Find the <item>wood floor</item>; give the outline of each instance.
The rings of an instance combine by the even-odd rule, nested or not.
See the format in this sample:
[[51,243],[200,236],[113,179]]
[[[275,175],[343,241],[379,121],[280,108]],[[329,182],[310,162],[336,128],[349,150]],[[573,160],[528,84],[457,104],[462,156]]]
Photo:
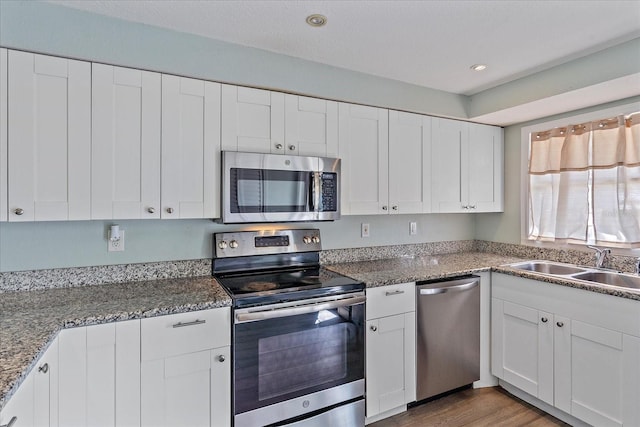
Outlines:
[[433,426],[456,427],[462,426],[495,427],[501,426],[506,427],[526,426],[531,427],[566,426],[569,425],[511,395],[498,386],[493,388],[467,389],[455,393],[411,408],[405,412],[369,425],[368,427],[428,427]]

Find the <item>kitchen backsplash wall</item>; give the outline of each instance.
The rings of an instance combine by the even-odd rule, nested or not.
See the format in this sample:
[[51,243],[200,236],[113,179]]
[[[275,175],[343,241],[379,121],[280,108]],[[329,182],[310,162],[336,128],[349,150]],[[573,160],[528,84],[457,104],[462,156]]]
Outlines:
[[[426,215],[401,215],[345,216],[334,222],[281,224],[256,224],[222,225],[209,220],[144,220],[110,221],[73,221],[18,223],[0,223],[0,272],[62,268],[147,263],[182,260],[209,259],[213,257],[212,236],[216,232],[277,228],[320,228],[324,249],[380,246],[474,239],[474,214],[430,214]],[[125,231],[125,250],[121,252],[107,252],[107,231],[110,225],[116,223]],[[370,237],[363,239],[360,235],[362,222],[370,224]],[[418,234],[409,236],[409,224],[416,221]]]

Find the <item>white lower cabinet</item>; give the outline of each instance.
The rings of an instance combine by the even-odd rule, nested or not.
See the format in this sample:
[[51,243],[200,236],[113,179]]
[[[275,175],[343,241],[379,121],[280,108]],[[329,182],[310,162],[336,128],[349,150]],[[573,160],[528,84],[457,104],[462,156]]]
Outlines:
[[366,410],[367,422],[371,422],[406,408],[406,404],[416,400],[415,373],[415,282],[367,289],[366,328]]
[[590,292],[502,274],[492,273],[492,373],[507,383],[548,404],[584,422],[599,426],[640,426],[640,362],[640,305],[637,301]]
[[229,426],[231,415],[230,314],[229,307],[210,310],[163,316],[142,320],[141,416],[141,425],[154,427],[182,425],[195,426]]
[[63,330],[59,336],[59,375],[58,426],[131,426],[140,425],[140,320],[134,320]]
[[57,404],[58,354],[57,350],[58,342],[56,338],[50,345],[4,408],[0,413],[0,425],[6,425],[13,421],[12,427],[43,426],[57,426]]

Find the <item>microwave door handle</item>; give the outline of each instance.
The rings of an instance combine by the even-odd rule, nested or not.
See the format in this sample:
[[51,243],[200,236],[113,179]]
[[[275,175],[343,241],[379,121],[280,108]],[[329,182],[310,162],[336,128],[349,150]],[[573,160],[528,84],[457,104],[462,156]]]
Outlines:
[[320,207],[321,183],[321,176],[320,172],[312,172],[312,188],[310,200],[310,211],[312,212],[319,211]]

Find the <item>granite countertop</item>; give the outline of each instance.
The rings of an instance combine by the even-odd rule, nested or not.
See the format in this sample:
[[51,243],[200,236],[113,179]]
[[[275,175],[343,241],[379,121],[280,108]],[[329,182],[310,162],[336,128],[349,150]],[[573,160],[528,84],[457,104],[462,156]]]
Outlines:
[[461,253],[434,255],[414,257],[410,256],[391,259],[353,262],[325,265],[326,268],[364,282],[367,287],[373,287],[417,281],[438,279],[475,273],[482,271],[490,271],[492,267],[524,260],[518,258],[479,252],[465,252]]
[[0,409],[22,381],[33,365],[61,329],[157,316],[220,307],[231,306],[231,299],[213,277],[203,277],[172,279],[31,291],[0,292]]

